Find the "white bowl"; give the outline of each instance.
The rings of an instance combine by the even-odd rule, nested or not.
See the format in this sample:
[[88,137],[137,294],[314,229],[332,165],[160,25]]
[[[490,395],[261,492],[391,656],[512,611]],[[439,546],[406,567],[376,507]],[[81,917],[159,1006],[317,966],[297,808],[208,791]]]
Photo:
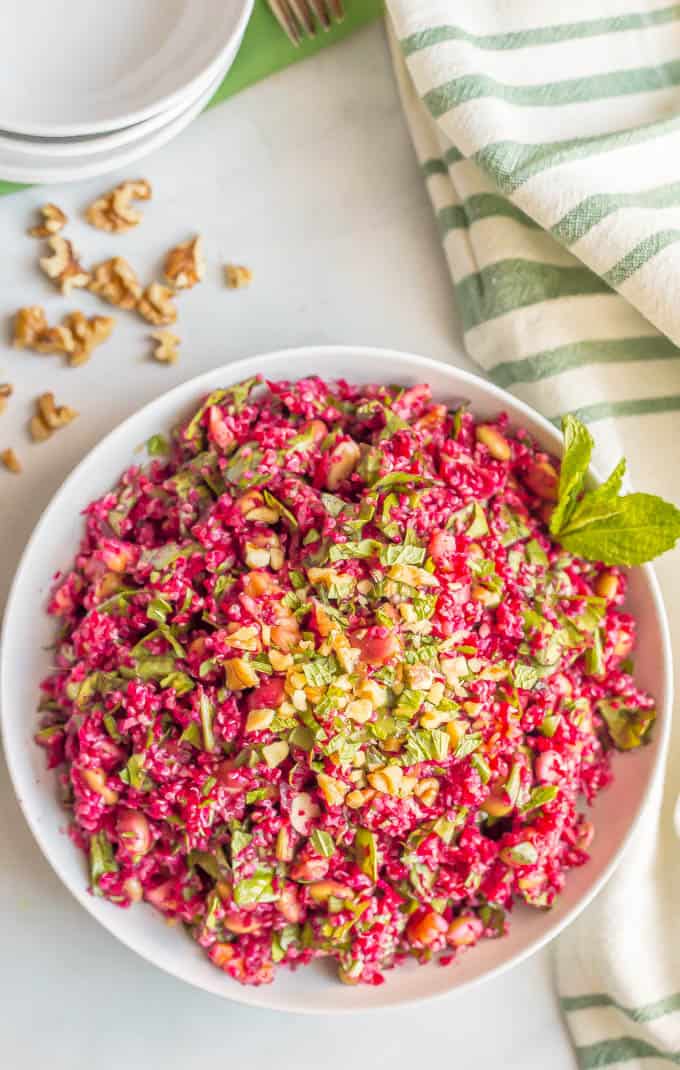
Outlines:
[[514,425],[526,427],[544,446],[559,455],[562,439],[548,422],[509,394],[461,370],[421,357],[376,349],[353,347],[311,347],[243,360],[192,379],[152,402],[103,439],[65,481],[38,523],[18,568],[6,610],[2,644],[2,729],[7,760],[19,803],[44,854],[78,901],[122,942],[162,969],[209,992],[251,1005],[298,1012],[345,1012],[400,1005],[460,990],[511,967],[549,941],[585,907],[611,873],[636,830],[643,806],[661,769],[669,736],[671,712],[671,661],[667,623],[655,577],[648,566],[631,572],[629,605],[639,624],[636,680],[657,698],[658,719],[651,744],[632,754],[614,756],[615,783],[598,797],[593,813],[597,831],[589,864],[569,873],[564,893],[549,913],[516,906],[507,938],[485,941],[448,968],[408,964],[387,973],[384,986],[351,988],[339,984],[330,968],[321,961],[292,973],[283,970],[271,986],[243,988],[217,969],[181,929],[168,927],[152,907],[141,905],[125,911],[88,893],[85,861],[64,833],[65,813],[56,800],[55,774],[44,769],[44,753],[33,743],[39,682],[48,670],[54,626],[42,611],[54,572],[69,566],[82,533],[82,508],[113,485],[127,465],[139,462],[138,447],[152,435],[186,417],[205,393],[261,372],[268,378],[297,378],[314,373],[356,381],[412,384],[429,381],[435,397],[449,403],[464,397],[482,418],[506,411]]
[[96,18],[91,0],[69,0],[66,18],[63,5],[50,0],[21,0],[3,20],[3,62],[0,66],[0,128],[13,133],[51,137],[87,135],[120,129],[173,107],[198,80],[223,67],[234,41],[241,39],[253,8],[253,0],[127,0],[118,0],[114,5],[96,5]]
[[225,66],[217,71],[211,70],[191,85],[188,91],[180,96],[174,105],[142,121],[110,132],[66,137],[43,137],[14,134],[0,129],[0,152],[8,154],[28,153],[33,157],[47,157],[45,164],[49,164],[51,158],[73,157],[83,157],[111,152],[147,136],[168,124],[187,110],[209,86],[213,92],[215,81],[219,85],[236,53],[240,41],[236,41],[232,51],[223,57]]
[[[29,150],[9,149],[0,145],[0,178],[11,181],[33,183],[56,183],[76,181],[101,175],[121,168],[144,157],[176,136],[203,110],[219,87],[226,72],[227,67],[219,72],[210,84],[168,121],[128,142],[95,154],[77,154],[62,156],[47,156],[36,154]],[[234,55],[238,47],[238,42],[234,48]]]

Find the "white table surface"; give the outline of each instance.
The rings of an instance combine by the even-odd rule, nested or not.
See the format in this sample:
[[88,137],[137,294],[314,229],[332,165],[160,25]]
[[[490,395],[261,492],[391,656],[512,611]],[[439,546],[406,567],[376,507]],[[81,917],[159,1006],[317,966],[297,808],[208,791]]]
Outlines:
[[[124,174],[69,186],[34,189],[0,199],[0,314],[7,321],[22,304],[44,304],[51,323],[71,308],[105,311],[91,295],[60,298],[35,267],[40,243],[24,234],[37,205],[51,199],[75,219],[69,230],[87,265],[120,252],[150,279],[168,247],[198,231],[204,236],[210,268],[202,285],[180,297],[181,360],[173,368],[150,361],[146,327],[129,314],[120,313],[113,337],[83,369],[68,369],[57,358],[21,353],[0,344],[0,380],[13,382],[16,394],[0,420],[0,449],[14,445],[25,466],[20,479],[0,470],[0,608],[24,543],[44,506],[76,461],[122,418],[178,382],[239,357],[310,342],[365,343],[422,353],[470,368],[462,349],[451,287],[429,205],[398,105],[382,29],[377,24],[321,55],[260,84],[204,115],[170,145]],[[432,1065],[480,1070],[572,1070],[574,1062],[552,990],[549,952],[543,952],[505,976],[471,992],[411,1009],[348,1018],[306,1018],[250,1009],[209,996],[161,973],[115,941],[71,899],[37,849],[20,815],[3,765],[0,770],[0,1064],[8,1070],[114,1070],[152,1066],[158,1070],[188,1070],[201,1066],[344,1068],[348,1062],[398,1068]],[[124,177],[151,180],[155,192],[140,228],[120,237],[94,231],[77,218],[92,197]],[[82,415],[47,444],[29,444],[25,429],[35,396],[48,388]],[[247,292],[227,292],[220,271],[225,259],[251,266],[255,280]]]

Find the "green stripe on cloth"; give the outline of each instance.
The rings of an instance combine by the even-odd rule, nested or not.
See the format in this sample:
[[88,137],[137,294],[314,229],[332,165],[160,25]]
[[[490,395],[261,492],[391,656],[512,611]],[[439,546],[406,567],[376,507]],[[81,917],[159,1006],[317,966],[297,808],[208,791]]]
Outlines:
[[563,1010],[568,1013],[600,1007],[614,1007],[632,1021],[639,1023],[648,1022],[680,1010],[680,993],[676,993],[664,998],[637,1008],[630,1008],[623,1006],[606,993],[591,994],[572,997],[562,997],[560,1001]]
[[421,166],[422,173],[427,178],[433,175],[448,175],[448,169],[442,158],[432,158],[425,161]]
[[654,257],[664,249],[680,240],[680,230],[666,230],[650,235],[638,244],[602,276],[612,287],[618,287]]
[[617,32],[646,28],[668,23],[680,18],[680,5],[674,4],[657,11],[647,11],[533,28],[520,31],[493,34],[477,35],[455,25],[443,25],[413,34],[401,41],[402,50],[406,56],[434,45],[453,40],[461,40],[486,50],[508,50],[563,42]]
[[568,344],[521,359],[498,364],[487,372],[495,384],[504,388],[523,383],[532,383],[558,375],[563,372],[596,364],[629,363],[669,359],[680,359],[680,350],[664,335],[651,335],[609,340],[591,340]]
[[670,1065],[680,1065],[680,1052],[665,1052],[654,1045],[636,1038],[623,1036],[581,1047],[575,1047],[577,1058],[581,1070],[595,1070],[618,1063],[623,1063],[638,1059],[650,1058],[666,1062]]
[[564,267],[520,259],[507,259],[492,264],[478,272],[464,277],[456,286],[463,329],[468,330],[486,321],[516,309],[541,302],[554,301],[567,296],[609,293],[610,289],[606,282],[584,267]]
[[443,236],[451,230],[468,227],[478,221],[494,216],[499,216],[512,219],[532,229],[537,229],[539,225],[506,198],[497,194],[487,193],[473,194],[460,204],[442,207],[437,214],[437,219]]
[[[676,411],[680,411],[680,394],[645,399],[627,400],[611,403],[605,402],[568,410],[584,423],[591,424],[606,419],[664,413]],[[552,421],[556,426],[560,426],[561,417],[556,417]]]
[[665,208],[680,205],[680,182],[674,182],[647,190],[628,193],[610,194],[596,194],[581,201],[562,217],[551,229],[553,236],[565,245],[572,245],[586,235],[592,228],[610,215],[623,209],[632,208],[650,209],[655,208]]
[[424,95],[423,99],[429,111],[435,119],[464,103],[484,97],[491,97],[519,107],[552,107],[584,103],[607,98],[660,90],[680,84],[680,59],[663,64],[627,70],[618,70],[587,76],[540,84],[514,85],[501,82],[485,74],[463,75],[431,90]]
[[602,134],[551,142],[527,144],[511,140],[499,141],[488,145],[474,153],[473,159],[494,178],[502,192],[511,194],[532,177],[559,165],[593,157],[675,133],[680,129],[680,115],[668,119],[654,121],[645,125],[608,134]]
[[[342,40],[363,26],[377,19],[383,14],[384,6],[383,0],[344,0],[345,16],[341,22],[336,23],[326,32],[318,32],[314,38],[305,38],[297,49],[289,41],[271,13],[265,0],[255,0],[253,12],[240,49],[232,66],[207,107],[211,107],[266,77],[317,53],[326,47]],[[24,189],[25,185],[0,180],[0,195]]]

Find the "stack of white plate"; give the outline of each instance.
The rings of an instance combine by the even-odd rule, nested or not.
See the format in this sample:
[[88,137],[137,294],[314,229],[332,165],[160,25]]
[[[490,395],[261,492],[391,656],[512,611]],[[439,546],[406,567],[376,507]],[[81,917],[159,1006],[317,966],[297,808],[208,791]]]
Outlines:
[[0,178],[20,182],[62,182],[90,177],[114,170],[146,155],[179,133],[207,104],[236,56],[255,0],[117,0],[109,5],[96,0],[17,0],[0,10],[0,39],[3,45],[0,69]]

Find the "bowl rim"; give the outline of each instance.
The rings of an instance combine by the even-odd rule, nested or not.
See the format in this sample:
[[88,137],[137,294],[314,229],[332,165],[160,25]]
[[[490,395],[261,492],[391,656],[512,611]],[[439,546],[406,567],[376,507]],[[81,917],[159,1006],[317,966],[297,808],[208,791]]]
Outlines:
[[[15,618],[21,577],[34,546],[40,541],[65,492],[77,483],[82,469],[110,451],[118,436],[124,436],[130,424],[160,404],[184,403],[187,391],[195,391],[196,400],[216,387],[216,382],[227,386],[253,374],[254,365],[282,365],[283,378],[289,360],[313,360],[322,374],[324,357],[347,358],[365,353],[368,368],[371,356],[393,361],[396,381],[400,368],[453,373],[461,384],[481,389],[500,406],[509,408],[511,423],[524,416],[538,425],[553,443],[556,454],[562,456],[562,439],[553,424],[521,400],[475,374],[446,362],[394,349],[360,345],[313,344],[258,354],[218,367],[188,379],[136,409],[90,449],[59,485],[41,514],[18,561],[6,605],[0,641],[0,735],[14,793],[22,813],[40,850],[62,883],[87,912],[125,946],[169,975],[211,994],[239,1003],[269,1010],[303,1014],[357,1014],[356,1007],[317,1008],[309,1004],[294,1009],[274,997],[267,1006],[250,997],[251,989],[236,983],[227,992],[188,978],[181,970],[158,961],[154,955],[139,949],[134,941],[118,933],[113,911],[110,921],[94,912],[95,901],[84,886],[77,886],[50,853],[51,833],[44,833],[22,797],[21,775],[14,751],[8,746],[9,721],[5,663],[11,621]],[[658,691],[666,698],[657,718],[657,752],[638,810],[611,860],[571,909],[551,926],[506,961],[443,991],[395,998],[369,1009],[374,1011],[415,1006],[427,1000],[450,997],[469,990],[517,966],[554,939],[585,909],[612,876],[632,841],[645,816],[658,783],[662,781],[670,738],[673,701],[673,668],[669,626],[660,587],[652,565],[637,566],[644,576],[658,624],[661,642],[661,672]],[[588,472],[598,484],[603,478],[592,465]],[[265,378],[273,378],[275,372],[266,371]]]

